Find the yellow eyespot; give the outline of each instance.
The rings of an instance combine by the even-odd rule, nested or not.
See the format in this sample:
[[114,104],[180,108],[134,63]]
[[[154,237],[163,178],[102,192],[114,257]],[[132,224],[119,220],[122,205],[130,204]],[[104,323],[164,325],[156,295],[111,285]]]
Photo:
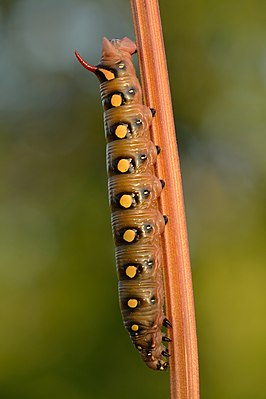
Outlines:
[[127,303],[130,308],[136,308],[138,304],[138,301],[135,299],[129,299]]
[[103,73],[103,74],[107,80],[111,80],[115,78],[115,77],[114,73],[106,69],[100,68],[97,69],[102,73]]
[[122,96],[119,94],[114,94],[113,96],[112,94],[111,101],[111,105],[115,107],[119,107],[122,103],[123,99],[122,101]]
[[127,159],[122,159],[118,161],[117,167],[118,171],[122,173],[126,173],[129,170],[130,166],[130,161]]
[[123,235],[123,237],[124,241],[129,242],[133,242],[136,236],[136,234],[134,230],[129,229],[125,231]]
[[127,126],[125,125],[118,125],[115,131],[115,135],[119,138],[121,138],[121,139],[126,137],[127,133]]
[[132,196],[128,194],[125,194],[121,196],[120,201],[120,205],[125,208],[130,208],[130,205],[131,207],[133,201]]
[[126,269],[126,275],[130,278],[134,278],[136,276],[137,270],[136,266],[128,266]]
[[139,330],[139,326],[135,324],[134,323],[131,327],[131,330],[136,332],[137,331]]

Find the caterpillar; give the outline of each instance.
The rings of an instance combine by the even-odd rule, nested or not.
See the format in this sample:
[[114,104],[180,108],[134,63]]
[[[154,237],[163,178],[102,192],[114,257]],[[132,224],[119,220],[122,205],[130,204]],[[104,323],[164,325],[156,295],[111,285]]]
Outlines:
[[172,340],[162,331],[163,327],[171,327],[171,323],[164,316],[164,297],[162,271],[162,250],[161,237],[168,219],[158,211],[158,199],[166,182],[155,176],[154,167],[160,148],[151,141],[149,129],[152,123],[152,119],[155,115],[155,110],[143,104],[141,87],[132,62],[132,55],[138,51],[134,42],[125,37],[121,40],[117,39],[109,40],[103,37],[102,55],[100,63],[95,66],[89,64],[75,51],[76,57],[83,66],[97,76],[100,82],[100,91],[104,115],[105,136],[107,144],[106,152],[108,180],[108,192],[111,215],[112,229],[115,245],[115,252],[117,272],[119,281],[119,301],[124,324],[130,335],[131,339],[147,366],[156,370],[165,370],[168,364],[169,351],[164,345]]

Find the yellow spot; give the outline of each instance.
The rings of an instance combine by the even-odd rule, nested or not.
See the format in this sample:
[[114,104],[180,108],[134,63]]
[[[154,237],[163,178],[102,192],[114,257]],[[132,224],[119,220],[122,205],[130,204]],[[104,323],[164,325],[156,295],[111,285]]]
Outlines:
[[118,172],[119,170],[122,173],[124,173],[128,171],[130,166],[130,161],[127,159],[120,159],[117,165]]
[[121,196],[120,201],[120,205],[125,208],[129,208],[132,204],[132,196],[128,194],[125,194]]
[[136,308],[138,304],[138,301],[135,299],[129,299],[127,303],[130,308]]
[[126,137],[127,131],[127,126],[125,125],[118,125],[115,131],[115,134],[117,137],[122,139],[122,138]]
[[126,275],[131,278],[135,277],[135,276],[137,272],[137,268],[134,266],[128,266],[126,270]]
[[111,80],[115,78],[115,77],[114,73],[108,70],[102,68],[98,68],[99,71],[102,72],[107,80]]
[[134,231],[135,230],[128,229],[130,230],[126,230],[123,235],[123,239],[128,242],[130,242],[134,241],[136,234]]
[[140,352],[142,349],[142,347],[141,346],[137,346],[137,348]]
[[114,94],[111,98],[111,105],[115,107],[117,107],[121,105],[122,103],[122,96],[119,94]]
[[136,332],[137,331],[139,330],[139,326],[135,324],[134,323],[131,327],[131,330]]

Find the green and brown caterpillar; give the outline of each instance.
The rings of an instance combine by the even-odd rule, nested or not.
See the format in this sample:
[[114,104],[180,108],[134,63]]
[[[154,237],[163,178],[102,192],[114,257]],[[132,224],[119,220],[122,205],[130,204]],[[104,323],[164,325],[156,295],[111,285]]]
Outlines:
[[164,296],[162,272],[162,248],[161,237],[168,219],[158,211],[158,199],[165,183],[154,175],[154,164],[161,149],[151,141],[149,129],[156,111],[143,104],[141,87],[134,68],[131,57],[137,50],[135,43],[128,38],[109,40],[104,37],[101,61],[96,67],[89,64],[76,52],[76,56],[82,65],[97,76],[100,82],[100,90],[104,114],[105,135],[107,143],[107,163],[109,202],[112,214],[112,228],[116,249],[116,263],[119,282],[119,294],[120,306],[124,324],[130,335],[133,343],[148,367],[157,370],[165,370],[168,365],[167,359],[169,355],[168,350],[162,343],[171,341],[162,331],[163,326],[170,328],[171,324],[164,316]]

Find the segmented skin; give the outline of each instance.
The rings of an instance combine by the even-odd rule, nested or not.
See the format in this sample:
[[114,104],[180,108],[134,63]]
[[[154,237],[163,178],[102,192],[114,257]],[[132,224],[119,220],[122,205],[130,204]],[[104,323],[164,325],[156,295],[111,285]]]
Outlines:
[[168,340],[162,330],[165,317],[163,308],[164,304],[164,297],[162,273],[162,257],[161,236],[165,227],[166,220],[158,209],[158,199],[165,184],[154,175],[154,167],[158,154],[158,149],[151,140],[149,129],[155,112],[142,103],[142,91],[131,58],[136,51],[136,45],[128,38],[110,41],[104,37],[103,42],[102,57],[100,63],[94,67],[89,65],[77,54],[79,61],[88,69],[96,74],[100,81],[100,91],[104,114],[105,135],[107,143],[107,165],[109,202],[111,210],[112,230],[115,243],[116,264],[117,268],[120,306],[124,324],[130,335],[133,343],[148,366],[156,370],[165,370],[168,364],[167,359],[167,350],[163,344],[161,339]]

